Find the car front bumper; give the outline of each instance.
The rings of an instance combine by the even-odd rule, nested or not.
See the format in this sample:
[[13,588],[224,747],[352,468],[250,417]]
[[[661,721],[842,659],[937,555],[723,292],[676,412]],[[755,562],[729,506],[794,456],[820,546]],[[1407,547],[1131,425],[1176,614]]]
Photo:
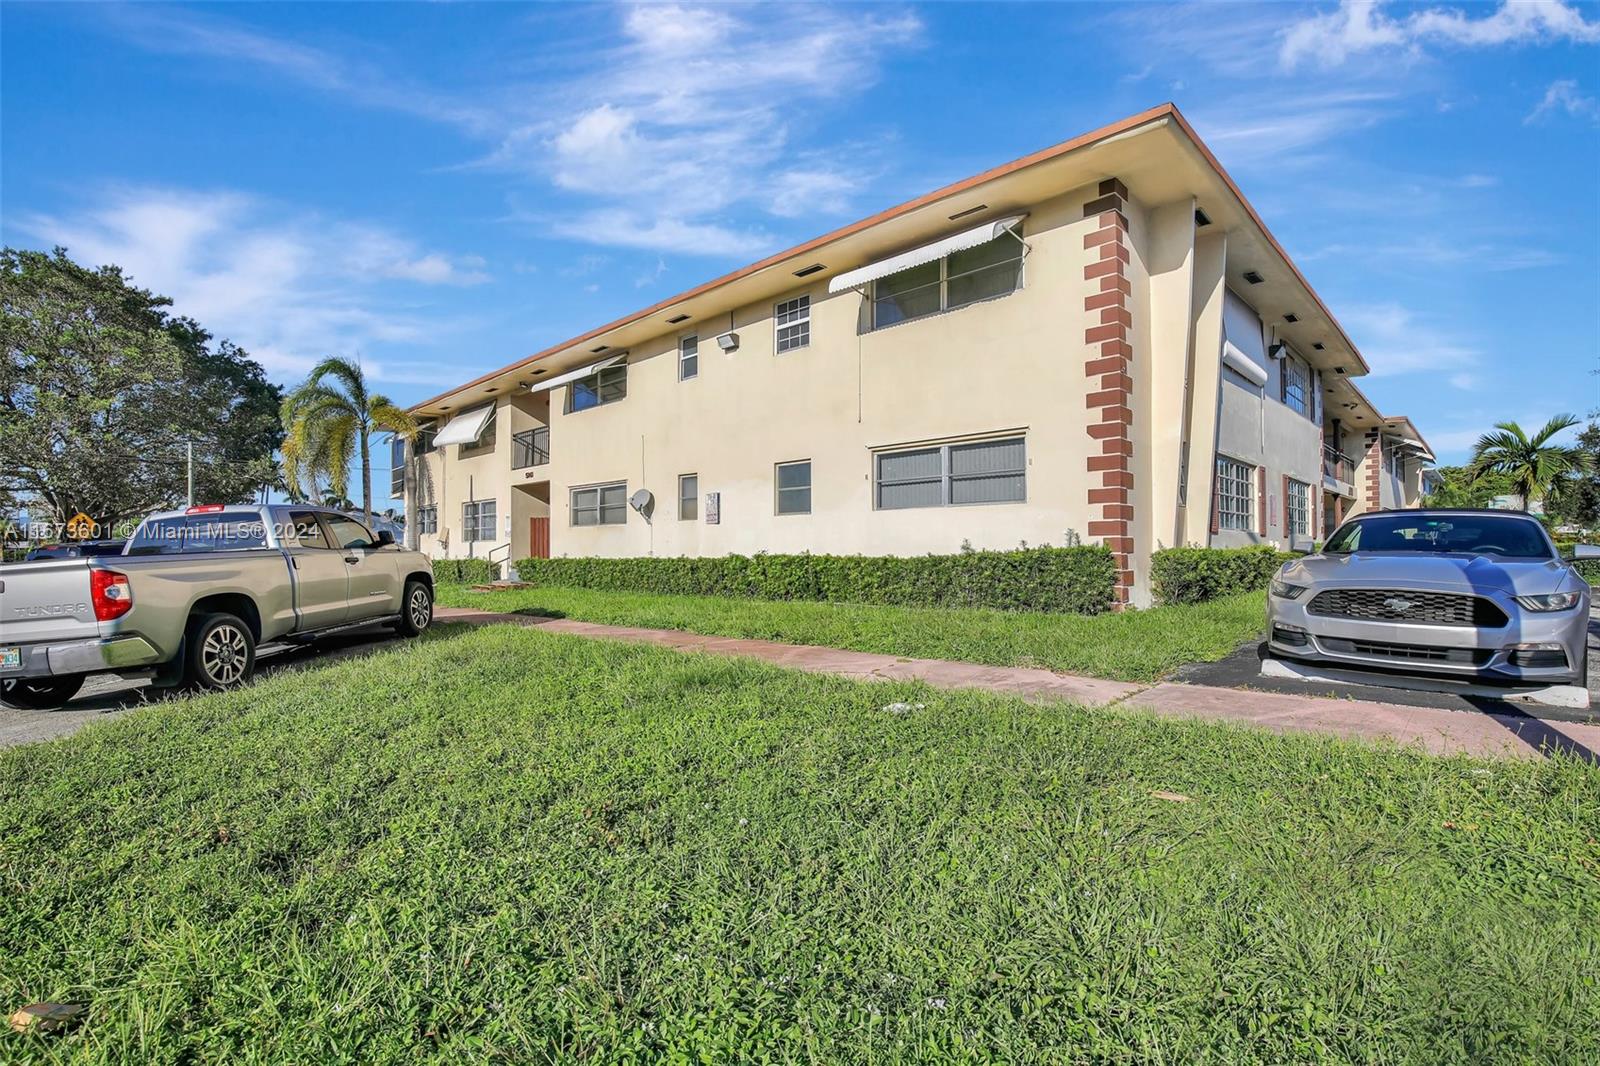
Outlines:
[[0,679],[99,673],[138,668],[158,663],[162,657],[158,650],[141,636],[121,636],[104,639],[31,644],[21,646],[20,667],[0,670]]
[[1268,594],[1269,650],[1284,657],[1366,668],[1396,669],[1470,678],[1552,684],[1573,683],[1583,685],[1588,616],[1587,598],[1572,610],[1553,612],[1529,612],[1509,598],[1494,598],[1510,620],[1499,628],[1435,625],[1329,616],[1310,613],[1305,607],[1320,589],[1314,588],[1294,601]]

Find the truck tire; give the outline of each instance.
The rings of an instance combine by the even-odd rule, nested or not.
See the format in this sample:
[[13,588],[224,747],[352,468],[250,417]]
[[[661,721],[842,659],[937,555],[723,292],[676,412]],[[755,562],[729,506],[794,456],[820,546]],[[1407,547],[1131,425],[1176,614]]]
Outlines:
[[47,677],[13,678],[0,681],[0,704],[14,709],[27,710],[54,710],[63,706],[73,698],[84,683],[85,675],[62,675]]
[[216,690],[234,687],[244,683],[252,674],[255,662],[255,642],[250,628],[243,620],[232,614],[219,612],[197,616],[191,620],[185,639],[184,662],[184,680],[187,687],[202,690]]
[[406,636],[419,636],[431,623],[433,612],[433,594],[427,584],[418,580],[411,580],[406,583],[403,593],[399,619],[392,625],[396,632]]

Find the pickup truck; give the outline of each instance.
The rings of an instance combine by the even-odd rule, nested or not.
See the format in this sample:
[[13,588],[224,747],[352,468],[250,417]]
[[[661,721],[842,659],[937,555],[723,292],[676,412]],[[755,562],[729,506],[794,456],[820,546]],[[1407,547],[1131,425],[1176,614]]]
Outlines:
[[216,689],[240,685],[252,674],[257,647],[381,623],[413,637],[427,628],[433,617],[434,588],[431,564],[425,555],[397,547],[390,532],[373,533],[358,520],[334,510],[300,505],[233,506],[207,505],[147,517],[119,555],[45,560],[0,566],[0,703],[22,709],[53,709],[69,702],[89,675],[105,673],[151,677],[156,685]]

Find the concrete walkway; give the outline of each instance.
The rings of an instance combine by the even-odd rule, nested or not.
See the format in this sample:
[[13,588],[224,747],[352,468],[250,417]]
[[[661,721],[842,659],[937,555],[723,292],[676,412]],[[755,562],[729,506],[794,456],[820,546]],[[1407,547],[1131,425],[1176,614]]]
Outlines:
[[869,680],[914,680],[945,689],[982,689],[1036,701],[1063,700],[1087,706],[1119,705],[1169,717],[1238,722],[1283,733],[1308,732],[1415,745],[1431,753],[1533,758],[1555,748],[1600,761],[1600,725],[1552,721],[1510,711],[1462,711],[1168,682],[1151,686],[1060,674],[1041,669],[998,667],[941,660],[918,659],[761,640],[699,635],[682,631],[614,626],[564,619],[441,607],[436,610],[436,621],[517,625],[575,636],[645,643],[677,650],[749,657],[798,670]]

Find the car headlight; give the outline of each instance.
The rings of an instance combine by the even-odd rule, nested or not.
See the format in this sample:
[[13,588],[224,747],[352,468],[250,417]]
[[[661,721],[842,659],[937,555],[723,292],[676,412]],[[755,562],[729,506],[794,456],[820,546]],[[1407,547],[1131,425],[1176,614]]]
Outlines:
[[1297,599],[1307,591],[1307,586],[1294,585],[1275,578],[1271,581],[1270,588],[1271,594],[1277,597],[1292,600]]
[[1580,601],[1580,593],[1575,591],[1542,595],[1524,596],[1516,597],[1517,603],[1529,611],[1540,612],[1550,612],[1570,609]]

